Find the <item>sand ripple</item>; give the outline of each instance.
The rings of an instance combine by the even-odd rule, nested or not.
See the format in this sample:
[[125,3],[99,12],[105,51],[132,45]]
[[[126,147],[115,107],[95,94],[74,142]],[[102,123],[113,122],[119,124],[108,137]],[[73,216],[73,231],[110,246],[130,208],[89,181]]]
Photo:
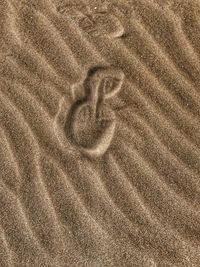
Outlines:
[[[199,20],[200,6],[198,0],[188,1],[173,0],[169,1],[152,0],[112,1],[75,1],[69,5],[64,1],[26,1],[10,0],[1,2],[0,33],[2,37],[0,43],[0,158],[0,266],[43,266],[62,267],[133,266],[159,267],[166,266],[200,266],[200,180],[200,62],[200,24]],[[98,149],[99,142],[95,143],[95,149],[80,148],[78,141],[75,146],[68,133],[71,129],[66,128],[67,115],[74,103],[76,96],[83,100],[82,107],[96,105],[100,96],[103,104],[105,99],[98,92],[88,97],[87,90],[92,79],[93,85],[98,82],[87,76],[90,70],[105,68],[108,73],[111,67],[120,70],[120,75],[124,75],[117,94],[109,92],[111,97],[106,100],[106,113],[102,113],[105,128],[110,123],[112,129],[103,137],[106,148]],[[88,125],[90,116],[83,111],[82,125]],[[111,88],[114,84],[111,70]],[[74,125],[73,117],[68,125]],[[110,83],[105,79],[104,86]]]

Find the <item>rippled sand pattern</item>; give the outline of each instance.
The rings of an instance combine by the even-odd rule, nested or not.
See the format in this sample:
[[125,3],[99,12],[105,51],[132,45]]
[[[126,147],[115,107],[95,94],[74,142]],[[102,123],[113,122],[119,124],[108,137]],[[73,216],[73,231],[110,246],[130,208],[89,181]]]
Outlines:
[[0,0],[0,267],[131,267],[200,267],[200,0],[85,0],[81,1],[37,0]]

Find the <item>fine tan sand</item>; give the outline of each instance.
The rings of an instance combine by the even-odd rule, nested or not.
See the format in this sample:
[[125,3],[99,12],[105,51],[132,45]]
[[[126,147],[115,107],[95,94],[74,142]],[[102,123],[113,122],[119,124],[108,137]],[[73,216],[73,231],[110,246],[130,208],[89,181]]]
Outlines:
[[200,267],[200,0],[0,0],[0,267],[172,267]]

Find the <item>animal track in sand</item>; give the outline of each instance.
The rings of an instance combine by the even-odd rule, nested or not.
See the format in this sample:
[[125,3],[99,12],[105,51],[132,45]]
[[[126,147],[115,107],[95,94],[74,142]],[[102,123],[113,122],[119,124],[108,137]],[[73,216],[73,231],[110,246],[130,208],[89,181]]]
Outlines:
[[89,71],[83,84],[84,93],[84,97],[76,99],[68,114],[65,129],[66,133],[74,145],[84,154],[91,157],[95,157],[102,156],[107,150],[110,145],[114,135],[116,123],[116,120],[114,111],[110,109],[106,102],[109,98],[113,97],[120,91],[124,78],[124,74],[120,70],[112,68],[104,68],[98,67],[92,69]]

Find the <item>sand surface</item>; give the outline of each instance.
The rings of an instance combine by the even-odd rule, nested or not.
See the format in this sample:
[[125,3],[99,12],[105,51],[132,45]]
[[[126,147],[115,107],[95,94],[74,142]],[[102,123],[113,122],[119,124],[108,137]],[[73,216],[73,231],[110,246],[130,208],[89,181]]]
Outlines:
[[38,0],[0,0],[0,267],[168,267],[200,267],[200,0]]

